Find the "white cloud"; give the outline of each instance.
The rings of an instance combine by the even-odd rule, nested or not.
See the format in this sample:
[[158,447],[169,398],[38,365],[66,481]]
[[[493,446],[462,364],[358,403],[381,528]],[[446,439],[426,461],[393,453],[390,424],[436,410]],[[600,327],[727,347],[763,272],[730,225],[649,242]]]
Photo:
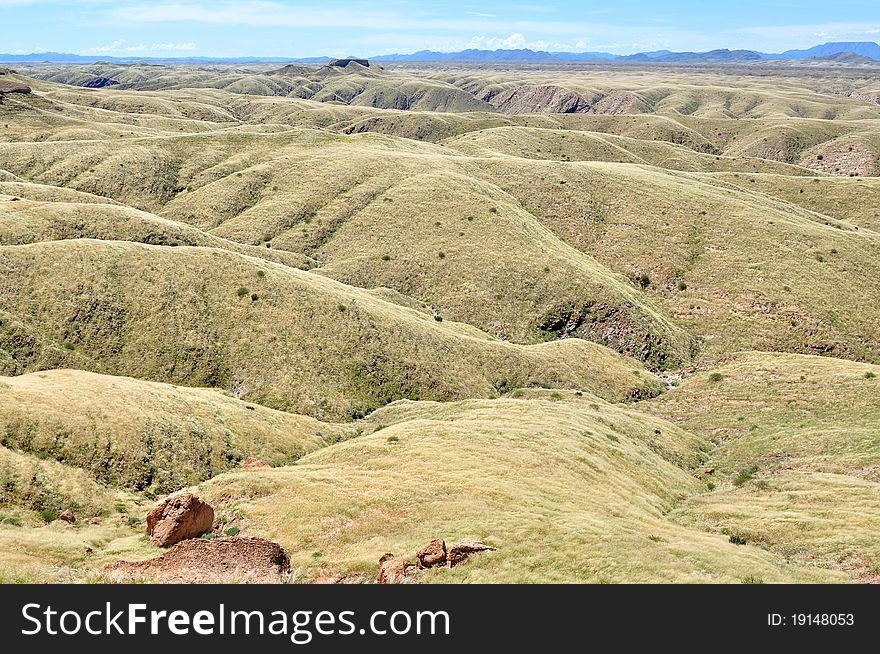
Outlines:
[[480,36],[474,36],[465,47],[471,49],[487,49],[491,50],[502,49],[526,49],[539,50],[547,48],[550,44],[546,41],[540,40],[530,41],[523,35],[518,33],[514,33],[505,38]]
[[117,52],[124,46],[125,40],[123,39],[119,39],[108,45],[89,48],[83,51],[84,54],[94,54],[112,52]]
[[125,39],[118,39],[108,45],[101,46],[97,46],[83,50],[83,54],[120,53],[118,54],[144,52],[169,52],[192,51],[198,50],[198,46],[194,42],[180,43],[166,43],[140,44],[127,46]]

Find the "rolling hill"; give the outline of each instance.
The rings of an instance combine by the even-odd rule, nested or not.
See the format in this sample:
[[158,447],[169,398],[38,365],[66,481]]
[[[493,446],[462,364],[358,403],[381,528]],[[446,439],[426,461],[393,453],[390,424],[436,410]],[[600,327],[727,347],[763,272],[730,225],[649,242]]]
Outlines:
[[384,551],[411,557],[431,538],[478,538],[497,549],[461,566],[420,572],[419,582],[709,582],[868,582],[880,579],[877,531],[880,250],[880,80],[871,67],[846,61],[750,62],[729,51],[695,62],[661,51],[649,63],[474,65],[331,62],[101,63],[26,65],[0,71],[0,88],[29,88],[0,98],[0,581],[106,581],[108,564],[156,556],[140,524],[156,497],[187,488],[209,500],[218,512],[213,532],[269,537],[290,553],[297,580],[371,581]]

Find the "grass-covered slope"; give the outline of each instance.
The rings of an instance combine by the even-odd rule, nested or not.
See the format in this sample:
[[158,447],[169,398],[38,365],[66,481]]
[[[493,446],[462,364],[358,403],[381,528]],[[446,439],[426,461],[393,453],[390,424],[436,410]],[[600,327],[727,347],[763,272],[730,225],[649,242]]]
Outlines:
[[880,400],[880,367],[819,357],[744,352],[715,370],[693,376],[664,396],[640,406],[668,418],[680,426],[717,443],[707,463],[718,470],[712,478],[715,491],[685,502],[672,514],[680,523],[718,533],[735,535],[795,560],[846,571],[864,581],[875,580],[880,572],[880,550],[877,546],[880,509]]
[[75,367],[172,383],[223,388],[265,405],[326,418],[353,416],[398,398],[451,399],[492,396],[500,387],[542,385],[592,390],[612,399],[655,393],[661,384],[652,375],[603,347],[575,339],[530,346],[516,346],[493,339],[469,326],[434,319],[431,315],[379,299],[376,295],[315,274],[216,249],[150,246],[119,242],[69,240],[0,248],[1,309],[13,316],[4,322],[4,331],[20,330],[40,342],[26,351],[11,345],[8,356],[20,371],[54,367]]
[[732,545],[725,537],[683,527],[665,517],[682,501],[704,487],[691,474],[707,444],[667,422],[587,396],[543,391],[510,398],[453,403],[398,402],[370,416],[376,431],[307,456],[292,468],[226,474],[200,487],[200,492],[221,503],[222,511],[242,516],[239,524],[280,542],[288,551],[303,581],[318,575],[375,574],[378,557],[387,551],[411,556],[431,538],[476,537],[498,548],[457,568],[424,573],[423,582],[739,582],[745,579],[818,581],[846,580],[844,575],[793,565],[757,548]]
[[240,464],[248,455],[260,458],[271,465],[289,464],[305,453],[354,434],[352,429],[247,403],[210,389],[195,389],[72,370],[53,370],[0,379],[0,445],[43,458],[51,458],[86,471],[101,484],[162,494],[204,480]]
[[[216,505],[218,529],[274,538],[291,553],[298,582],[326,575],[369,581],[385,551],[410,557],[431,538],[477,537],[498,548],[459,567],[419,573],[424,582],[820,582],[877,580],[880,569],[877,531],[880,244],[876,206],[880,113],[869,68],[768,65],[711,67],[443,68],[276,66],[164,66],[97,64],[0,70],[0,83],[30,86],[32,93],[3,94],[0,119],[0,581],[102,581],[105,563],[157,556],[140,523],[156,494],[191,487]],[[246,456],[260,457],[274,468],[244,469]],[[75,525],[54,519],[65,509],[77,514]]]

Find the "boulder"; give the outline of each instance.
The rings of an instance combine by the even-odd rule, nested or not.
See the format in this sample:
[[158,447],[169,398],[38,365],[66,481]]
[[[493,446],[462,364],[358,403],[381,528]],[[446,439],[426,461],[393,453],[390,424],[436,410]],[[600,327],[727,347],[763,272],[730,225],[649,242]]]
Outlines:
[[147,516],[147,530],[152,543],[161,547],[169,547],[183,540],[196,538],[207,532],[213,527],[214,513],[212,507],[191,493],[185,492],[170,497],[150,510]]
[[267,463],[261,459],[253,456],[249,456],[244,459],[241,465],[242,468],[251,469],[258,469],[271,468],[271,466]]
[[394,557],[393,554],[388,553],[379,558],[380,567],[377,579],[377,583],[382,584],[399,584],[405,582],[408,570],[413,567],[404,557]]
[[449,547],[447,553],[447,562],[449,567],[453,567],[461,563],[465,560],[472,554],[485,551],[494,551],[496,548],[488,546],[479,541],[472,539],[464,539]]
[[75,515],[68,509],[64,509],[59,515],[59,520],[72,524],[74,524],[76,521]]
[[423,569],[445,564],[447,557],[447,551],[444,539],[433,539],[423,548],[416,554],[417,563],[418,567]]

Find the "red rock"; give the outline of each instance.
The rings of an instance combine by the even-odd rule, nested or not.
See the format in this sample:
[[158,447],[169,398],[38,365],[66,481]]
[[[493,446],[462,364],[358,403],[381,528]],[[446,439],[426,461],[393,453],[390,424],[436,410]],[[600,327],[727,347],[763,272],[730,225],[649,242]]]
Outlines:
[[207,532],[213,527],[214,513],[212,507],[191,493],[185,492],[170,497],[160,504],[151,509],[147,516],[147,530],[152,543],[161,547],[168,547],[186,539],[196,538]]
[[408,562],[402,557],[393,557],[393,555],[385,554],[380,559],[380,567],[377,579],[377,583],[382,584],[399,584],[405,582],[408,570],[414,566]]
[[256,457],[249,456],[244,459],[241,465],[242,468],[251,469],[256,469],[271,468],[271,466],[263,460]]
[[444,539],[433,539],[423,548],[416,554],[417,564],[419,568],[428,568],[440,565],[445,564],[447,556],[447,551]]
[[68,509],[64,509],[59,515],[59,519],[70,524],[74,524],[76,521],[74,514]]
[[447,560],[449,567],[454,567],[462,562],[472,554],[485,551],[494,551],[496,548],[488,546],[479,541],[472,539],[464,539],[449,547],[447,554]]

